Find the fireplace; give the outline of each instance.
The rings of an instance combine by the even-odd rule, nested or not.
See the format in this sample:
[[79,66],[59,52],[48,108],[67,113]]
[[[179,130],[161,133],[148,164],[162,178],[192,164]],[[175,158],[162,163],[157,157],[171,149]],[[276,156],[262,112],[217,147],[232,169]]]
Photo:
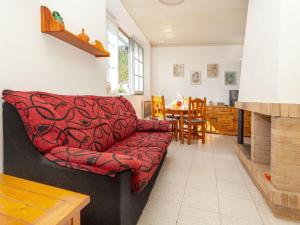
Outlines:
[[[235,149],[237,155],[252,179],[266,200],[274,214],[285,217],[300,220],[300,165],[299,161],[300,157],[300,105],[295,104],[265,103],[243,103],[239,102],[235,104],[239,111],[239,129],[238,142]],[[245,145],[243,134],[243,110],[251,111],[251,145]]]

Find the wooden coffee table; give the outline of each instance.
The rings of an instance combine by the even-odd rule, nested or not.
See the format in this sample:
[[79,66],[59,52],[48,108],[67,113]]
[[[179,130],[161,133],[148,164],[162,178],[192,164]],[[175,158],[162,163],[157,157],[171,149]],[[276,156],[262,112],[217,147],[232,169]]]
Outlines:
[[90,201],[89,196],[61,189],[14,177],[2,174],[0,174],[0,224],[3,225],[80,225],[80,212]]

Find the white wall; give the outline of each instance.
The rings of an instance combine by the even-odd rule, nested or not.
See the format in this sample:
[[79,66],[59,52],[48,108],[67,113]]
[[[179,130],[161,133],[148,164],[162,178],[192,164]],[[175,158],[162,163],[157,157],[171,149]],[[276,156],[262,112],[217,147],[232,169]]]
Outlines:
[[299,90],[300,86],[299,66],[300,62],[300,16],[299,12],[300,4],[300,0],[250,0],[249,2],[247,23],[246,32],[240,89],[240,101],[261,102],[300,103],[300,94]]
[[[83,26],[92,39],[99,39],[105,43],[106,33],[106,5],[105,0],[89,0],[88,2],[84,0],[65,0],[61,1],[53,0],[46,0],[42,1],[36,0],[25,1],[19,0],[0,0],[1,10],[2,8],[0,23],[1,31],[0,54],[0,90],[6,89],[23,90],[40,90],[58,93],[77,94],[92,94],[101,95],[105,94],[105,77],[106,59],[102,58],[97,58],[46,34],[40,33],[40,8],[41,4],[48,5],[50,9],[59,11],[63,17],[67,28],[76,34],[81,32]],[[0,171],[2,171],[2,116],[0,122],[1,127],[0,142]],[[0,109],[0,116],[3,113]]]
[[278,80],[280,102],[295,103],[300,103],[300,76],[299,72],[300,64],[300,16],[299,12],[300,6],[300,0],[285,0],[281,2],[281,13],[280,17],[281,19],[280,24],[281,30],[280,34],[279,57],[279,62],[280,62],[278,70],[279,76],[279,82]]
[[149,42],[135,22],[129,14],[123,5],[120,0],[107,0],[107,9],[109,13],[113,18],[115,22],[129,37],[133,37],[144,49],[144,88],[144,96],[134,95],[130,96],[126,96],[131,102],[133,104],[138,115],[140,118],[142,115],[142,101],[145,99],[149,99],[150,95],[150,87],[151,65],[151,46]]
[[240,97],[239,101],[247,101],[270,102],[278,100],[278,67],[279,35],[280,30],[279,23],[280,0],[251,0],[249,1],[244,51],[240,87]]
[[[238,89],[238,85],[234,86],[225,86],[224,73],[226,71],[237,71],[239,76],[241,68],[242,46],[191,46],[189,47],[157,47],[152,49],[152,69],[151,86],[153,95],[164,95],[167,103],[168,103],[176,98],[176,92],[177,92],[186,97],[190,96],[194,97],[207,97],[208,101],[219,102],[225,102],[227,105],[229,101],[229,90],[234,90]],[[215,63],[219,64],[219,74],[218,78],[207,78],[207,64],[211,64]],[[173,77],[173,64],[178,64],[185,64],[185,71],[184,78]],[[201,70],[201,85],[190,85],[190,71],[198,71]]]

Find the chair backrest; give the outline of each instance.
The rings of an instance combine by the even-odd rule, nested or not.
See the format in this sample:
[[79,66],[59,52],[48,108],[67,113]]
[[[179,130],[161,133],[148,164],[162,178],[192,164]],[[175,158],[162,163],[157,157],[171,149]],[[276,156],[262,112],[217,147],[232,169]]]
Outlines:
[[152,96],[151,99],[151,118],[154,119],[165,119],[165,103],[164,96]]
[[206,115],[206,98],[202,99],[197,98],[193,99],[190,96],[189,99],[189,104],[188,115],[188,119],[199,119],[197,118],[205,119]]

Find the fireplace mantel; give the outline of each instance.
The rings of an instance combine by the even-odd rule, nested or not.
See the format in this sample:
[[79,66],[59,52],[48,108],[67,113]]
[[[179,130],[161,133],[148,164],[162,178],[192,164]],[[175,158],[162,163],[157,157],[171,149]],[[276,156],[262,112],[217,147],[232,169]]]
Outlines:
[[[241,110],[251,111],[251,156],[245,154],[245,146],[241,144],[237,144],[235,149],[238,156],[242,163],[261,192],[275,215],[283,216],[293,219],[300,220],[300,104],[263,103],[253,102],[237,102],[235,107]],[[265,174],[271,175],[271,178]]]
[[300,118],[300,104],[296,104],[278,103],[269,103],[249,102],[236,102],[235,107],[239,109],[250,111],[252,112],[270,116],[279,117],[283,117]]

